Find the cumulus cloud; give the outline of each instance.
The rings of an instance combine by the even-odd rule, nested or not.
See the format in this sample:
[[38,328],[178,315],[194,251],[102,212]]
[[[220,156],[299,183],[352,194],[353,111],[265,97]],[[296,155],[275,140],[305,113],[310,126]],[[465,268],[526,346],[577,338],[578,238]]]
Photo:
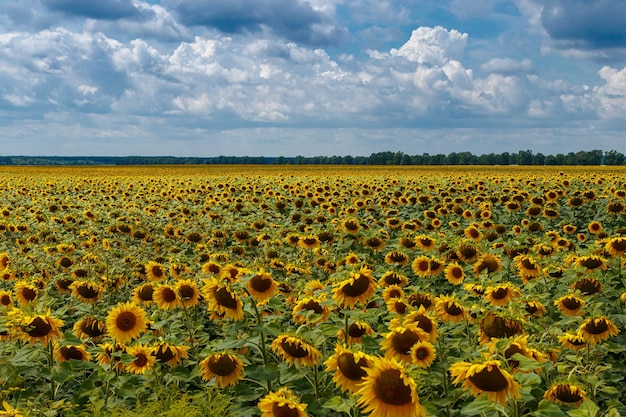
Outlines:
[[409,40],[398,49],[391,49],[391,55],[403,57],[410,61],[420,64],[435,64],[447,61],[461,56],[467,42],[468,37],[468,33],[461,33],[454,29],[449,31],[441,26],[433,27],[421,27],[413,31]]

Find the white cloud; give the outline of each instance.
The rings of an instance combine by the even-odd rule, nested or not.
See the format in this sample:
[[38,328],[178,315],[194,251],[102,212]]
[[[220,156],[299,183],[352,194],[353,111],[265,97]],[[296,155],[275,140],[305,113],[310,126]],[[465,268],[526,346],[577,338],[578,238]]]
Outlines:
[[599,112],[602,117],[607,118],[624,118],[626,111],[626,67],[620,70],[607,66],[603,66],[598,73],[603,80],[605,80],[605,84],[594,89],[594,93],[599,103],[600,107]]
[[467,42],[468,37],[468,33],[461,33],[454,29],[449,31],[440,26],[432,28],[430,27],[421,27],[413,31],[409,40],[398,49],[393,48],[390,52],[392,56],[398,56],[403,57],[410,61],[420,64],[430,64],[434,65],[444,63],[451,59],[456,59],[460,58]]

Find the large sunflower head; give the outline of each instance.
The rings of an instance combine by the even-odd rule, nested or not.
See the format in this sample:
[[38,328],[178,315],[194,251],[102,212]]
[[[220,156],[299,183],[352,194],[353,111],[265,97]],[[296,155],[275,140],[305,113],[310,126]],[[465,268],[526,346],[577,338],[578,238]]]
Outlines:
[[424,306],[420,306],[418,310],[410,313],[404,318],[404,323],[415,323],[417,326],[419,328],[428,334],[430,342],[434,342],[437,338],[438,334],[437,329],[437,324],[435,320],[428,314]]
[[215,311],[218,316],[230,318],[236,321],[244,319],[243,302],[239,296],[232,290],[228,284],[221,282],[214,278],[212,278],[202,288],[203,294],[207,300],[209,305],[209,309]]
[[61,338],[62,334],[60,330],[64,323],[62,320],[51,316],[49,311],[45,314],[38,314],[33,316],[24,314],[19,310],[14,310],[9,313],[9,324],[21,339],[29,342],[30,346],[39,341],[44,346],[53,340]]
[[237,384],[243,377],[244,371],[244,366],[242,361],[235,355],[226,352],[222,352],[210,355],[199,363],[201,373],[203,380],[208,381],[214,378],[217,386],[224,387]]
[[488,400],[505,407],[508,396],[519,399],[521,396],[519,392],[520,386],[506,370],[501,368],[499,360],[488,360],[480,363],[458,362],[451,365],[450,369],[450,373],[453,379],[453,383],[458,384],[462,382],[462,386],[465,390],[469,390],[474,397],[476,397],[486,394]]
[[494,338],[500,339],[503,338],[509,338],[518,335],[523,334],[524,330],[522,322],[516,319],[504,317],[493,312],[489,312],[481,319],[480,326],[480,341],[483,343],[488,343]]
[[132,361],[125,364],[125,370],[128,372],[139,375],[143,375],[149,370],[153,368],[155,362],[155,358],[153,355],[153,348],[139,344],[127,348],[125,354],[132,356]]
[[571,294],[569,295],[565,295],[557,299],[554,303],[561,312],[565,316],[571,317],[579,315],[582,308],[586,303],[583,299],[575,295]]
[[431,275],[431,258],[425,255],[421,255],[412,260],[411,267],[415,275],[419,277],[427,277]]
[[582,269],[586,273],[591,273],[598,270],[606,270],[607,266],[606,259],[600,256],[596,255],[590,255],[588,256],[581,256],[576,259],[576,266]]
[[522,279],[526,281],[539,276],[542,270],[542,269],[538,262],[530,256],[524,254],[520,254],[514,257],[514,262],[520,275]]
[[392,285],[396,285],[400,287],[405,287],[408,283],[408,277],[394,271],[386,271],[381,277],[377,283],[382,287],[384,287]]
[[360,351],[353,351],[338,344],[335,348],[335,352],[324,363],[328,372],[333,372],[333,381],[343,392],[348,391],[352,394],[356,393],[360,384],[367,373],[365,369],[370,366],[371,360],[370,356]]
[[193,307],[200,303],[201,297],[197,284],[194,280],[188,279],[180,279],[176,281],[174,289],[178,296],[181,305],[186,308]]
[[509,282],[503,283],[488,287],[485,290],[484,296],[492,306],[504,306],[514,299],[521,296],[521,292],[519,288]]
[[501,260],[499,256],[494,255],[490,253],[483,253],[473,265],[473,272],[477,275],[484,273],[490,274],[498,272],[502,269]]
[[429,334],[417,326],[417,323],[406,323],[408,324],[391,326],[390,331],[384,335],[384,338],[381,343],[381,347],[385,352],[385,358],[393,358],[404,363],[412,363],[412,359],[410,353],[411,349],[417,342],[429,340]]
[[91,338],[96,340],[100,338],[106,334],[106,324],[102,321],[90,316],[87,316],[82,318],[75,323],[73,327],[73,331],[76,336],[82,339]]
[[14,288],[15,297],[18,302],[20,306],[25,307],[37,299],[39,295],[39,291],[38,287],[32,284],[25,281],[20,281],[15,283]]
[[278,292],[278,285],[270,274],[261,269],[261,270],[254,274],[247,282],[246,286],[250,293],[255,299],[257,302],[261,303],[268,300]]
[[77,299],[83,302],[95,305],[97,304],[103,289],[100,285],[89,281],[77,280],[72,283],[69,288],[71,291],[71,295]]
[[465,277],[465,273],[462,266],[456,262],[452,262],[446,266],[444,270],[444,274],[449,283],[456,285],[460,285],[463,281]]
[[619,236],[621,237],[615,237],[607,241],[605,245],[605,249],[613,256],[623,256],[626,252],[626,237]]
[[106,327],[109,335],[119,343],[124,343],[136,339],[148,329],[148,322],[145,310],[132,303],[128,302],[126,303],[118,303],[118,305],[109,311],[106,320]]
[[152,347],[152,353],[158,363],[166,364],[169,366],[175,366],[181,364],[182,360],[189,357],[188,349],[189,351],[189,346],[183,345],[174,345],[164,342],[160,342]]
[[604,316],[601,317],[589,318],[581,324],[578,330],[578,335],[590,345],[594,345],[608,339],[611,336],[615,336],[619,334],[619,330],[611,320]]
[[330,314],[330,310],[327,306],[323,304],[321,300],[314,297],[306,297],[296,302],[292,312],[294,323],[301,324],[315,324],[320,323],[326,320]]
[[340,306],[343,307],[353,308],[357,302],[365,305],[378,286],[372,275],[372,270],[366,267],[361,267],[357,273],[352,272],[348,278],[336,284],[333,290],[333,297]]
[[322,357],[322,355],[316,347],[309,343],[295,336],[281,335],[273,341],[271,346],[273,351],[281,356],[284,360],[293,365],[300,366],[316,366]]
[[146,275],[150,281],[160,281],[166,279],[166,272],[165,268],[161,263],[154,261],[149,261],[145,266]]
[[176,290],[172,285],[168,284],[161,284],[156,287],[153,294],[153,299],[159,308],[163,310],[173,310],[181,305],[181,300]]
[[450,296],[446,295],[440,295],[437,299],[435,310],[438,318],[445,322],[459,322],[463,321],[466,315],[466,311],[462,304],[460,304],[454,295]]
[[372,365],[366,369],[367,374],[364,378],[357,393],[359,397],[357,401],[364,413],[369,413],[373,417],[391,416],[416,417],[426,417],[426,413],[419,400],[415,381],[406,371],[404,367],[394,359],[372,357]]

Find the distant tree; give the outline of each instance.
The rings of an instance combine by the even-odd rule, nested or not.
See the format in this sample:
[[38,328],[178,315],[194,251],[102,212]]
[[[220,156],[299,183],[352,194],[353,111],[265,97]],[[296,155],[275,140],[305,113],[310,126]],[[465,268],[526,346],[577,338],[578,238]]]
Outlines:
[[521,149],[518,153],[518,159],[517,163],[520,165],[532,165],[533,161],[533,153],[531,150],[527,150],[523,151]]
[[534,155],[532,161],[533,165],[544,165],[545,163],[545,159],[546,159],[545,155],[541,153],[538,153]]
[[610,150],[610,151],[605,152],[603,158],[603,164],[606,165],[624,165],[625,157],[623,153],[620,153],[614,150]]

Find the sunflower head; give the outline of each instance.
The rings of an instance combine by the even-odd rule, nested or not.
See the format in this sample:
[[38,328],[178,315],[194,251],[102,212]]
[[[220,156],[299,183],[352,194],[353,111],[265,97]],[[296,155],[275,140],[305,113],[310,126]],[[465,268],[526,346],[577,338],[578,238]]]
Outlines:
[[503,406],[505,405],[508,397],[518,398],[522,397],[519,391],[520,386],[506,370],[501,368],[500,360],[488,360],[481,363],[458,362],[450,366],[450,373],[453,379],[453,383],[457,384],[462,383],[463,388],[470,391],[473,396],[477,397],[486,394],[488,400]]
[[328,372],[333,372],[333,381],[343,392],[348,391],[353,394],[357,391],[359,386],[363,379],[367,374],[366,369],[371,365],[371,357],[363,352],[359,351],[353,351],[344,347],[343,345],[336,345],[334,354],[329,357],[324,363]]
[[271,346],[275,353],[279,354],[284,360],[293,365],[300,366],[315,366],[322,357],[321,352],[313,345],[295,336],[281,335],[273,341]]
[[353,308],[358,301],[362,304],[366,304],[368,299],[375,291],[378,286],[372,275],[372,270],[366,267],[361,267],[358,272],[351,272],[349,278],[337,283],[333,291],[333,297],[340,306],[344,307]]
[[226,352],[212,354],[200,362],[199,366],[202,377],[206,382],[214,378],[215,378],[216,385],[223,388],[224,387],[237,384],[243,377],[244,371],[244,366],[242,361],[237,356]]
[[129,302],[127,303],[118,303],[118,305],[109,311],[106,320],[106,327],[109,335],[119,343],[125,343],[137,338],[148,329],[147,313],[141,307]]
[[564,383],[554,383],[544,394],[544,398],[556,404],[576,407],[586,400],[586,392],[576,384]]

